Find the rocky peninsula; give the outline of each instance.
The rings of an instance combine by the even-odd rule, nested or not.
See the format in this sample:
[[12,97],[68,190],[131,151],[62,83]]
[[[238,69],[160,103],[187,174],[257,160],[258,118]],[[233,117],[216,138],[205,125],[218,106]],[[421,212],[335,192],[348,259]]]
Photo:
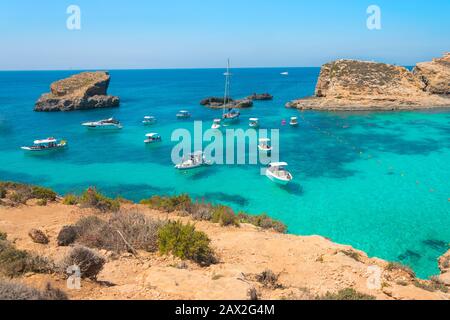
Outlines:
[[108,72],[83,72],[55,82],[50,85],[51,92],[42,95],[36,103],[34,110],[39,111],[51,112],[56,111],[70,111],[77,110],[101,108],[118,107],[120,103],[119,97],[107,95],[107,92],[110,81],[110,76]]
[[[247,221],[238,223],[230,217],[208,220],[207,213],[212,207],[205,204],[200,207],[184,197],[166,198],[155,197],[137,204],[125,200],[108,199],[90,188],[79,198],[71,194],[61,198],[49,189],[13,183],[0,183],[0,298],[5,294],[14,299],[21,295],[27,287],[29,291],[49,287],[60,296],[77,300],[118,299],[184,300],[189,299],[262,299],[309,300],[320,299],[343,300],[347,299],[414,300],[450,300],[449,285],[443,277],[448,274],[449,254],[439,259],[443,276],[430,280],[419,280],[408,267],[371,257],[352,247],[338,244],[319,236],[299,236],[284,234],[282,228],[267,228],[267,221],[259,227]],[[189,231],[195,228],[200,247],[213,251],[215,259],[207,264],[199,264],[197,259],[205,259],[205,250],[198,256],[189,256],[184,261],[170,252],[158,250],[158,242],[182,223]],[[79,256],[81,251],[84,265],[81,290],[69,290],[61,268],[43,268],[42,263],[66,266],[68,258]],[[380,272],[379,279],[372,280],[374,268]],[[164,233],[157,231],[168,226]]]
[[352,60],[339,60],[328,63],[322,66],[316,87],[314,96],[300,99],[287,103],[286,107],[304,110],[313,109],[317,110],[348,111],[393,110],[403,110],[426,109],[440,107],[450,107],[450,53],[446,53],[443,57],[429,62],[420,63],[411,71],[403,67],[381,63]]
[[[229,108],[234,108],[238,109],[249,108],[253,106],[253,101],[265,101],[272,100],[273,96],[268,93],[264,93],[258,94],[259,93],[254,93],[246,98],[235,100],[229,97],[226,107]],[[209,97],[200,101],[200,105],[206,106],[210,108],[217,109],[224,107],[224,97]]]

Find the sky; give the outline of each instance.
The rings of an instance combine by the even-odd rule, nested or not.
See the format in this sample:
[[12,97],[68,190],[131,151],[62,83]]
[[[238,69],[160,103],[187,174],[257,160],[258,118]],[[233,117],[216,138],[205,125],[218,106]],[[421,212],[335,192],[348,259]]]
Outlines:
[[[106,69],[213,68],[224,66],[229,56],[235,67],[296,67],[319,66],[329,61],[340,58],[364,59],[403,65],[412,65],[421,61],[426,61],[450,51],[450,0],[225,0],[22,0],[1,0],[0,5],[0,70]],[[369,30],[366,23],[369,16],[366,11],[370,5],[377,5],[381,11],[381,30]],[[66,23],[69,16],[66,9],[71,5],[77,5],[81,11],[81,30],[69,30]]]

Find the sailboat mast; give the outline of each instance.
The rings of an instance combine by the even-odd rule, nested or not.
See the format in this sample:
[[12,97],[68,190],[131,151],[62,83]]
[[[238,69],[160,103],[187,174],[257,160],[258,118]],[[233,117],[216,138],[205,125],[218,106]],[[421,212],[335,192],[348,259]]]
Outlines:
[[225,108],[229,101],[230,89],[230,59],[228,59],[227,64],[227,70],[225,76],[226,76],[225,87],[224,99],[223,112],[223,116],[225,113]]

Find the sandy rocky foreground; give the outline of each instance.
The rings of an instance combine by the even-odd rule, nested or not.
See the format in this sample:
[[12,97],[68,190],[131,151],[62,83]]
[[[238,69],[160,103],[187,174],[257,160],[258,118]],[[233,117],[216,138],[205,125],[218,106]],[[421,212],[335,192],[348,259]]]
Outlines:
[[[115,258],[109,252],[101,251],[108,261],[98,278],[98,282],[83,280],[81,290],[68,290],[64,279],[57,275],[26,274],[20,281],[35,287],[43,287],[48,281],[67,292],[71,299],[248,299],[248,289],[256,288],[261,299],[312,299],[316,296],[350,287],[380,299],[450,299],[450,293],[432,292],[419,288],[413,284],[414,279],[402,270],[385,271],[388,262],[375,258],[368,258],[366,254],[355,250],[360,256],[360,262],[342,252],[354,249],[347,246],[339,245],[319,236],[308,237],[280,234],[269,231],[264,231],[250,225],[243,225],[239,228],[233,227],[224,227],[208,222],[195,222],[198,229],[207,233],[220,260],[218,264],[203,269],[190,261],[183,267],[181,261],[171,257],[140,252],[140,260],[128,253]],[[13,208],[0,207],[0,230],[8,232],[8,239],[13,240],[19,249],[25,249],[58,260],[62,258],[69,248],[57,247],[56,238],[62,226],[74,223],[82,216],[96,213],[90,210],[54,203],[44,207],[30,205]],[[265,270],[269,269],[280,275],[279,282],[283,288],[265,288],[255,280],[255,275]],[[149,209],[145,206],[128,204],[124,207],[128,210],[137,210],[155,218],[168,219],[179,219],[186,222],[190,219]],[[47,245],[34,244],[27,234],[33,228],[41,229],[49,235],[51,242]],[[382,271],[381,287],[377,289],[369,289],[367,283],[372,274],[368,266],[378,266]],[[450,257],[450,252],[441,258],[442,278],[450,285],[448,261]]]

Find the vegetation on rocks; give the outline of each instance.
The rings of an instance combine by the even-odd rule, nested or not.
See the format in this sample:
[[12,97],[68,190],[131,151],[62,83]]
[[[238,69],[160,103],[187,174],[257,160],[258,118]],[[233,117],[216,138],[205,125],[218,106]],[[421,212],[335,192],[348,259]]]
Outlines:
[[410,276],[411,278],[415,278],[416,276],[414,271],[409,267],[397,262],[391,262],[386,266],[386,270],[389,271],[400,271],[404,272]]
[[106,261],[103,257],[96,252],[90,249],[83,246],[74,246],[60,264],[60,268],[63,274],[66,274],[66,272],[69,267],[76,266],[80,269],[80,274],[82,278],[88,278],[96,281],[98,275],[103,268]]
[[40,273],[49,273],[53,271],[53,263],[46,258],[36,255],[35,255],[23,250],[19,250],[10,242],[6,240],[0,240],[0,274],[9,277],[17,277],[29,272]]
[[48,282],[43,290],[39,290],[23,284],[16,282],[0,280],[0,300],[14,301],[33,300],[68,300],[67,296],[62,290],[55,288]]
[[81,207],[88,208],[94,208],[99,210],[103,212],[113,211],[114,212],[120,210],[120,202],[114,199],[109,198],[100,193],[96,189],[91,187],[86,190],[79,198],[79,203]]
[[210,240],[206,234],[200,231],[196,231],[194,225],[190,224],[185,225],[179,221],[174,222],[169,222],[160,229],[158,235],[159,249],[162,254],[167,254],[171,253],[175,256],[184,260],[188,259],[205,266],[215,263],[215,259],[213,251],[210,246]]
[[331,293],[329,292],[322,296],[319,296],[315,298],[318,300],[375,300],[375,297],[367,294],[361,293],[352,288],[348,288],[341,290],[336,293]]
[[1,202],[5,205],[9,205],[13,206],[21,204],[25,204],[28,200],[33,199],[38,199],[37,205],[43,205],[50,201],[55,201],[58,195],[51,189],[42,187],[19,183],[11,182],[0,182],[0,199],[5,199]]

